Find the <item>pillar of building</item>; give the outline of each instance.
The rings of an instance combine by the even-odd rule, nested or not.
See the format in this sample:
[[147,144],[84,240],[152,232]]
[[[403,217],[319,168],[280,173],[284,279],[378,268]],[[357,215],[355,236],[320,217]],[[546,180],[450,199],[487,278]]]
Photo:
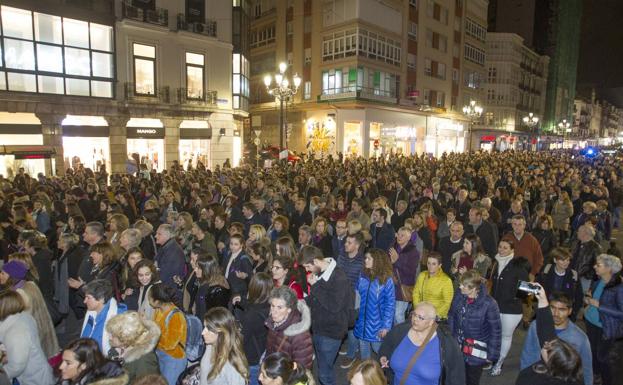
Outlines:
[[127,132],[126,125],[130,118],[131,117],[122,115],[120,116],[106,116],[105,118],[109,127],[109,134],[111,170],[108,171],[112,174],[124,174],[127,172],[126,165],[128,157],[127,150]]
[[49,159],[45,159],[45,171],[46,175],[64,175],[65,171],[62,137],[62,122],[66,115],[50,113],[36,113],[37,118],[41,121],[42,129],[43,145],[52,147],[54,151],[54,155]]
[[180,129],[179,129],[182,119],[174,118],[163,118],[161,120],[164,126],[165,130],[165,168],[169,170],[175,160],[179,162],[179,147]]

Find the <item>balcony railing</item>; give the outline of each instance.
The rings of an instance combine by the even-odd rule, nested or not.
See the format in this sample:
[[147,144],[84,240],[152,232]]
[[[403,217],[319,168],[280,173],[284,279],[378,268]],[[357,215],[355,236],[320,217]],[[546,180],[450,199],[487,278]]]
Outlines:
[[168,27],[169,23],[168,9],[159,8],[155,8],[154,10],[136,7],[130,4],[124,2],[122,5],[122,14],[123,18],[131,19],[136,21],[148,23],[161,26]]
[[202,22],[187,22],[185,14],[178,14],[177,19],[177,29],[182,31],[186,31],[212,37],[217,37],[217,22],[213,20],[206,20]]
[[366,88],[353,86],[351,87],[346,87],[323,90],[322,94],[318,96],[318,101],[325,101],[345,99],[357,99],[373,101],[394,104],[398,102],[397,97],[393,93],[372,88]]
[[125,83],[124,90],[125,100],[148,103],[170,103],[170,90],[168,86],[158,87],[146,93],[138,92],[137,91],[135,83]]
[[186,104],[206,106],[206,105],[213,106],[217,105],[217,91],[213,91],[207,90],[208,91],[200,90],[196,91],[185,88],[177,88],[177,100],[179,104]]

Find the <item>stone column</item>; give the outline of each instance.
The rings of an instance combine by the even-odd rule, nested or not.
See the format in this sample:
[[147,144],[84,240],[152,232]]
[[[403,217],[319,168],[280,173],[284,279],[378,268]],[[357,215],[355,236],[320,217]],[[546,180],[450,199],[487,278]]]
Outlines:
[[165,169],[170,169],[174,161],[179,161],[179,147],[180,129],[179,129],[182,119],[174,118],[163,118],[162,120],[165,130],[164,148],[165,154]]
[[121,115],[119,116],[106,116],[105,118],[109,127],[109,133],[111,170],[108,170],[111,175],[113,174],[126,173],[127,147],[127,134],[126,125],[130,118],[131,117]]
[[42,127],[43,145],[50,146],[54,149],[55,153],[51,159],[45,159],[45,174],[49,176],[52,175],[64,175],[66,168],[64,162],[62,136],[62,121],[65,117],[65,115],[49,113],[36,113],[37,118],[40,120]]

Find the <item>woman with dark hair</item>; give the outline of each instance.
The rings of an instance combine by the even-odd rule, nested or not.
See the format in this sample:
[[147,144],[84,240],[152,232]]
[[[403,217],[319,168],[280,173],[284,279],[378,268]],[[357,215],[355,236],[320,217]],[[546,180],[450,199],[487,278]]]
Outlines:
[[62,361],[60,367],[61,377],[57,385],[126,385],[130,379],[127,374],[118,363],[106,359],[99,349],[97,342],[89,338],[81,338],[72,342],[63,350]]
[[154,321],[160,329],[161,335],[156,348],[161,374],[165,377],[170,385],[175,385],[179,375],[183,372],[186,367],[187,361],[184,348],[183,347],[186,342],[187,326],[183,312],[173,304],[177,295],[177,290],[162,283],[158,283],[153,285],[149,291],[149,300],[150,304],[155,310],[154,317]]
[[285,256],[278,256],[273,259],[271,270],[275,288],[285,285],[295,292],[298,299],[303,299],[304,295],[302,287],[298,282],[297,272],[294,268],[292,259]]
[[332,256],[332,238],[328,232],[329,226],[328,222],[325,218],[318,216],[314,221],[312,225],[313,234],[312,239],[312,244],[322,250],[323,254],[327,257]]
[[500,376],[502,365],[510,349],[512,342],[513,334],[522,317],[522,303],[521,299],[517,297],[518,292],[517,288],[519,281],[529,281],[529,264],[524,257],[514,257],[514,243],[508,239],[504,239],[499,242],[498,248],[498,252],[493,263],[491,271],[491,280],[492,284],[491,295],[496,301],[499,307],[502,329],[502,338],[499,359],[492,368],[490,374],[493,376]]
[[538,217],[536,221],[535,226],[532,231],[532,235],[536,238],[540,245],[542,253],[545,259],[545,263],[551,262],[550,252],[558,245],[558,241],[557,236],[553,228],[553,221],[551,215],[543,215]]
[[119,264],[116,260],[116,256],[114,248],[109,242],[102,242],[91,246],[90,251],[90,256],[93,266],[88,280],[84,281],[80,278],[77,279],[69,278],[68,282],[70,287],[74,289],[78,289],[86,283],[88,283],[96,279],[102,279],[111,282],[115,298],[119,301],[121,298],[121,294],[119,280]]
[[233,301],[235,305],[234,310],[234,315],[240,324],[243,340],[243,348],[248,361],[250,374],[249,385],[257,385],[260,360],[265,351],[267,336],[267,331],[265,324],[269,314],[270,306],[268,300],[273,287],[273,282],[272,277],[267,273],[261,272],[254,275],[251,279],[246,299],[242,299],[238,296],[234,297]]
[[134,284],[131,294],[126,297],[124,302],[127,304],[129,310],[136,310],[146,319],[153,320],[154,310],[149,301],[149,291],[153,285],[160,282],[157,268],[154,263],[154,262],[147,259],[140,259],[134,266],[132,271],[131,280]]
[[[288,355],[280,352],[276,352],[268,355],[262,363],[259,379],[262,385],[316,385],[312,375],[308,370],[301,366]],[[369,384],[376,385],[378,384]]]
[[204,320],[204,328],[202,334],[206,346],[206,350],[201,360],[200,367],[200,385],[218,385],[222,384],[235,385],[246,385],[249,378],[249,370],[247,360],[243,351],[241,338],[238,326],[232,314],[226,308],[218,307],[209,310],[206,314]]
[[451,271],[456,281],[464,273],[469,270],[474,269],[478,271],[482,277],[486,275],[491,264],[491,258],[485,254],[480,238],[475,234],[469,234],[464,237],[463,248],[452,255],[452,264]]
[[247,248],[247,252],[249,256],[253,262],[253,273],[264,272],[269,272],[272,265],[273,259],[272,253],[269,247],[259,242],[254,244]]
[[541,346],[541,355],[542,361],[521,370],[517,379],[516,385],[578,385],[583,384],[582,365],[581,357],[573,347],[568,343],[558,338],[555,329],[554,322],[547,298],[547,294],[540,284],[535,283],[540,289],[536,294],[538,301],[538,306],[536,318],[539,342]]
[[190,271],[184,279],[182,287],[182,306],[185,313],[192,313],[192,308],[193,308],[198,287],[196,274],[195,270],[198,266],[198,261],[205,261],[209,255],[207,251],[199,248],[194,248],[190,254]]
[[124,214],[128,219],[129,223],[133,223],[137,217],[137,213],[135,203],[133,198],[130,193],[126,192],[118,192],[115,197],[115,198],[120,205],[122,209]]
[[392,327],[395,309],[395,289],[393,281],[391,262],[386,252],[380,249],[372,248],[365,254],[364,267],[356,288],[361,299],[358,317],[354,329],[354,335],[359,341],[359,348],[361,360],[370,359],[372,351],[378,353],[383,339]]
[[229,283],[223,274],[216,257],[208,254],[203,260],[198,261],[194,271],[197,278],[197,285],[198,287],[194,303],[194,313],[199,319],[203,319],[203,317],[208,310],[215,307],[227,307],[229,303],[231,295],[231,291]]

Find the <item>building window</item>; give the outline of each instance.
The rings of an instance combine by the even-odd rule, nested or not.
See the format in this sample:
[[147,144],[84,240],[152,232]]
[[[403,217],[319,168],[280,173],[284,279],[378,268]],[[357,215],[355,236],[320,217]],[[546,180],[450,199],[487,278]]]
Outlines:
[[486,40],[486,27],[479,24],[469,18],[466,18],[466,24],[465,28],[466,35],[470,36],[480,41],[485,42]]
[[409,0],[409,5],[413,7],[417,7],[417,0]]
[[356,55],[385,62],[397,66],[401,66],[401,46],[399,42],[376,33],[361,29],[350,29],[352,30],[341,31],[330,34],[323,37],[322,53],[323,61],[328,61]]
[[189,99],[202,99],[204,94],[204,76],[205,72],[204,70],[205,60],[204,55],[186,52],[186,97]]
[[250,47],[253,48],[264,46],[275,42],[275,25],[274,24],[270,25],[264,26],[257,29],[250,31]]
[[287,36],[292,36],[293,34],[293,23],[292,21],[288,21],[286,24],[286,30]]
[[304,99],[307,100],[311,99],[311,83],[310,81],[306,81],[305,83],[304,81]]
[[7,89],[11,91],[18,91],[87,96],[112,97],[112,80],[114,76],[112,35],[113,27],[10,7],[2,6],[0,10],[0,17],[2,21],[2,31],[0,38],[2,45],[0,65],[0,89]]
[[134,72],[135,94],[140,95],[147,95],[154,96],[156,88],[156,73],[155,69],[156,63],[156,51],[154,46],[133,43],[133,52]]
[[427,28],[426,35],[426,47],[434,48],[442,52],[447,52],[447,37],[438,33],[434,32]]
[[248,59],[243,55],[238,53],[233,53],[233,64],[232,68],[233,78],[232,84],[233,104],[234,109],[248,110],[250,90],[249,80],[250,70],[249,66],[250,66]]
[[445,107],[445,93],[440,91],[437,91],[436,94],[436,106],[441,108]]
[[407,57],[407,67],[411,69],[415,69],[416,67],[416,55],[412,54],[408,54]]
[[305,48],[304,53],[304,64],[306,65],[310,65],[312,61],[312,59],[311,48]]
[[409,32],[408,30],[409,37],[415,40],[417,39],[417,23],[413,22],[410,22],[409,25]]
[[464,55],[465,59],[466,59],[481,65],[484,65],[485,61],[485,54],[484,50],[475,47],[469,44],[465,44],[465,51]]
[[426,58],[425,61],[425,74],[429,76],[432,76],[432,63],[431,59]]
[[452,71],[452,78],[453,84],[458,84],[459,82],[459,70],[455,68],[453,68]]

